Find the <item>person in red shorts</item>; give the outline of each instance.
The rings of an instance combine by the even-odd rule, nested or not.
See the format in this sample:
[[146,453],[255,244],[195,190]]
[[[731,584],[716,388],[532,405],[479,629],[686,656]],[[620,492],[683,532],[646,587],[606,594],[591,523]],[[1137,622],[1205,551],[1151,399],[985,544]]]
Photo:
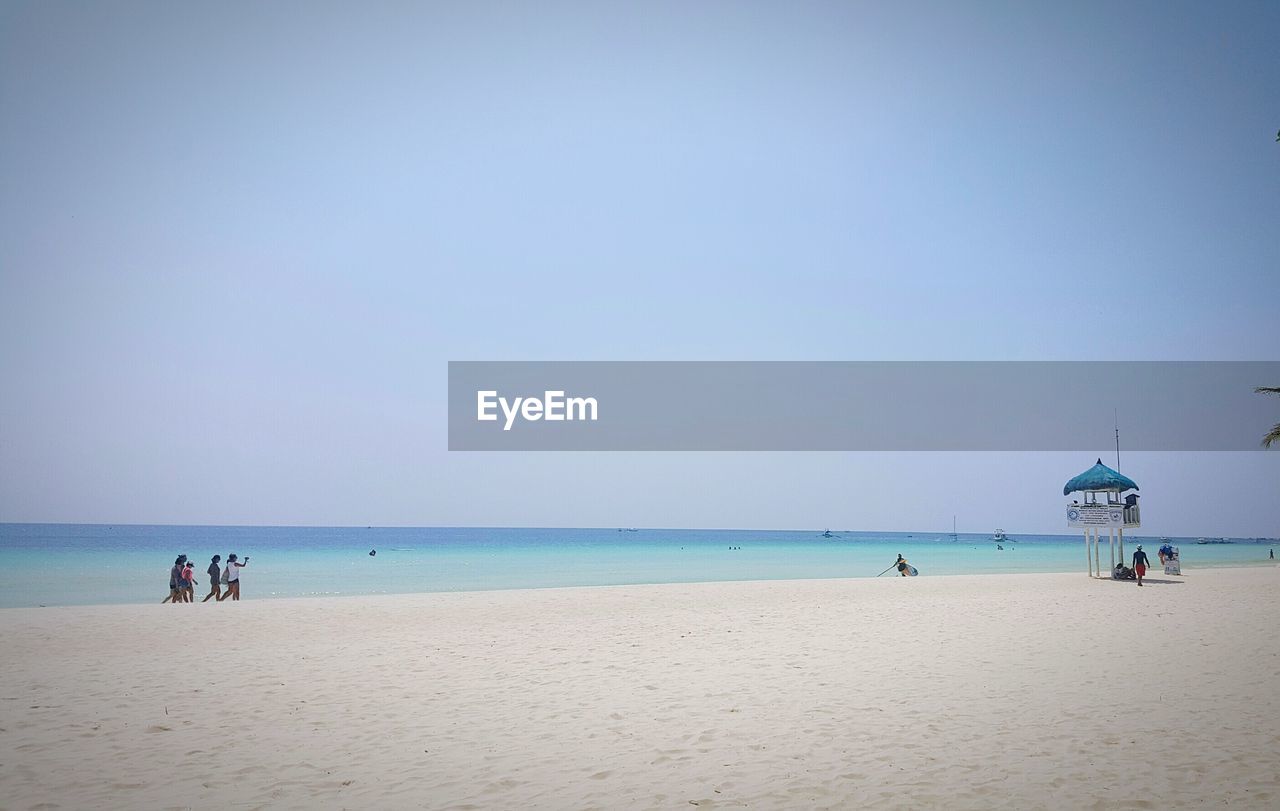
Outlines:
[[1141,545],[1138,545],[1133,555],[1133,569],[1136,575],[1138,587],[1142,587],[1142,579],[1149,564],[1149,561]]

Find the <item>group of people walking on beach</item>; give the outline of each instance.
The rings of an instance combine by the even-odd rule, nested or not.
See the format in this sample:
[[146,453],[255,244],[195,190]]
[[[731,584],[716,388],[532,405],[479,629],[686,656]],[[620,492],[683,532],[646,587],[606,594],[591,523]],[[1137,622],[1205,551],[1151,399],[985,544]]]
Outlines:
[[[220,565],[221,555],[213,555],[207,571],[210,582],[210,593],[200,602],[206,602],[213,598],[220,602],[228,598],[237,602],[240,598],[240,569],[246,566],[249,558],[246,556],[242,562],[235,553],[229,553],[225,567]],[[170,571],[169,594],[161,603],[194,603],[194,586],[199,584],[195,577],[194,564],[184,554],[178,556]]]

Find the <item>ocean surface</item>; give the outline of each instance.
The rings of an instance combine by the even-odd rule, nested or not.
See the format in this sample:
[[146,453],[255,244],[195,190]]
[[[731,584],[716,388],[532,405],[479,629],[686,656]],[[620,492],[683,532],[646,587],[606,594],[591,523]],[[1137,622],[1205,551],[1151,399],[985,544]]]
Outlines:
[[[1011,534],[1000,551],[990,535],[923,533],[836,532],[828,539],[819,531],[550,529],[494,528],[357,528],[0,524],[0,607],[159,602],[167,595],[169,568],[182,552],[196,563],[197,600],[209,591],[206,571],[212,554],[248,556],[250,565],[241,570],[243,599],[717,581],[876,577],[902,554],[925,576],[967,574],[1087,571],[1082,536]],[[1196,538],[1174,538],[1186,568],[1273,564],[1267,553],[1278,542],[1237,539],[1231,544],[1198,545]],[[1126,537],[1126,557],[1142,542],[1153,561],[1161,540],[1145,536]],[[1109,566],[1109,548],[1102,546],[1102,566]]]

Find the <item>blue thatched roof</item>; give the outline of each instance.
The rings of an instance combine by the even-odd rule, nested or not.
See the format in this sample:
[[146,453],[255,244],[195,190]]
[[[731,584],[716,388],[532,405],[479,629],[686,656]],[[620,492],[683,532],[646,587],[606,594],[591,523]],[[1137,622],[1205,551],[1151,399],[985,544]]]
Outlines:
[[1105,465],[1098,459],[1097,463],[1089,469],[1068,481],[1064,487],[1063,492],[1064,496],[1073,492],[1084,491],[1108,491],[1121,492],[1128,489],[1139,490],[1138,486],[1134,481]]

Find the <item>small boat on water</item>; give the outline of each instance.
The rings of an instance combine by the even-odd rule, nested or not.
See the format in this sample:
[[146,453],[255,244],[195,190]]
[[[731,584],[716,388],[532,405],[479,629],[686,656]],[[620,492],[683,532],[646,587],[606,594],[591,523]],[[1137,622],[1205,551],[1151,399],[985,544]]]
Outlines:
[[996,529],[993,536],[993,541],[1000,543],[1010,540],[1002,529]]

